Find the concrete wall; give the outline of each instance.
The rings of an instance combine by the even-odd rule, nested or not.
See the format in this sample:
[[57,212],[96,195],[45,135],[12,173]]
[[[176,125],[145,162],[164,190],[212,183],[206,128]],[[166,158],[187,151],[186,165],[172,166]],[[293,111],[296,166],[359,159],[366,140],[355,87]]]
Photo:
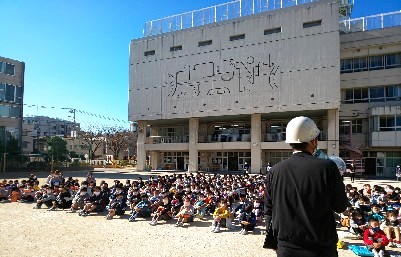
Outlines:
[[[132,41],[130,47],[130,66],[129,119],[132,121],[246,114],[262,113],[339,108],[340,93],[339,86],[339,57],[338,8],[337,1],[324,0],[311,4],[306,4],[250,16],[191,29],[174,32]],[[322,19],[321,26],[303,28],[303,23]],[[264,36],[264,30],[282,27],[282,32]],[[198,42],[212,39],[212,45],[198,47]],[[245,34],[245,39],[230,41],[230,36]],[[173,46],[183,46],[181,51],[169,51]],[[154,51],[154,55],[144,56],[145,51]]]

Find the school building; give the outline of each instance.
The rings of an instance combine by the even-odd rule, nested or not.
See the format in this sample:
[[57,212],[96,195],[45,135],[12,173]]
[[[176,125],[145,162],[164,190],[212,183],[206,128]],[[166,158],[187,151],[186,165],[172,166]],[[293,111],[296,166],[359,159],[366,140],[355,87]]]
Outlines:
[[245,163],[249,164],[252,173],[258,173],[269,162],[274,164],[289,157],[292,152],[288,144],[284,142],[286,125],[293,118],[301,115],[311,117],[317,124],[321,132],[319,136],[319,147],[329,155],[337,155],[348,161],[356,161],[358,169],[370,174],[390,175],[401,160],[401,13],[397,12],[358,19],[349,19],[354,1],[320,0],[277,0],[273,1],[257,0],[239,0],[233,2],[152,21],[145,24],[144,37],[130,41],[129,120],[137,123],[137,170],[145,170],[149,164],[152,169],[183,170],[235,171],[242,170]]

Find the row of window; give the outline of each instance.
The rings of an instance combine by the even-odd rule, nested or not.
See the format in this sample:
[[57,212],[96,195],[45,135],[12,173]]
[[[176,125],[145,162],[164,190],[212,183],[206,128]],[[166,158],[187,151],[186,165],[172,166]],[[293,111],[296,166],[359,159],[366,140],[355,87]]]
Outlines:
[[401,67],[401,53],[394,53],[388,54],[369,56],[365,56],[356,58],[342,59],[341,61],[340,68],[341,73],[362,72],[360,71],[375,70],[384,69],[397,68]]
[[[304,22],[303,24],[303,28],[308,28],[317,26],[321,26],[322,20],[316,20],[318,21]],[[264,35],[269,35],[279,33],[283,32],[282,31],[282,27],[275,27],[277,28],[268,29],[264,30]],[[229,41],[234,41],[241,40],[245,39],[245,34],[237,34],[239,35],[234,35],[229,37]],[[213,40],[205,40],[207,41],[202,41],[198,42],[198,47],[208,46],[213,44]],[[176,45],[178,46],[174,46],[170,47],[170,51],[172,52],[182,50],[182,45]],[[150,56],[155,55],[155,50],[144,51],[144,56]]]
[[2,83],[0,83],[0,101],[4,101],[8,102],[21,104],[22,102],[22,88],[18,86]]
[[4,105],[0,105],[0,117],[15,118],[21,118],[21,108],[19,107],[10,106]]
[[371,117],[372,127],[373,131],[401,131],[401,115],[376,115],[378,116],[373,116]]
[[15,74],[15,66],[14,64],[6,63],[7,62],[0,61],[0,73],[4,73],[5,74],[14,76]]
[[344,96],[343,103],[351,103],[374,102],[398,101],[401,100],[401,85],[390,85],[386,86],[381,86],[365,88],[360,88],[346,89]]

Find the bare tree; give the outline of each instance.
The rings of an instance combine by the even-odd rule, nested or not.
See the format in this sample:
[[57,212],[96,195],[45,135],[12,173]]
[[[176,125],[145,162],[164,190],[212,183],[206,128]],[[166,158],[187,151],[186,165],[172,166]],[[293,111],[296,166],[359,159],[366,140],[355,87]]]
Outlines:
[[92,125],[85,129],[87,131],[82,131],[81,133],[82,137],[86,143],[87,148],[88,147],[90,155],[89,158],[91,160],[95,158],[95,154],[98,149],[100,149],[105,146],[105,142],[106,138],[104,135],[106,129],[105,128],[98,125]]
[[134,133],[120,127],[110,127],[105,129],[104,137],[105,135],[107,142],[107,149],[111,151],[113,153],[114,159],[118,159],[121,153],[122,155],[124,151],[129,151],[128,149],[134,145],[135,143],[135,138]]

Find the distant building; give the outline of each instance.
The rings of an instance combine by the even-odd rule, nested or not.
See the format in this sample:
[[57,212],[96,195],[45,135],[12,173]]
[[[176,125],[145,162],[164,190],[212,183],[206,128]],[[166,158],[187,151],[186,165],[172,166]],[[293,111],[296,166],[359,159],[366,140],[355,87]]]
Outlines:
[[59,119],[60,118],[54,118],[43,116],[33,116],[31,117],[23,117],[23,124],[34,124],[34,129],[39,137],[44,136],[56,136],[71,137],[73,136],[72,131],[80,132],[80,123],[75,123],[71,121]]
[[15,60],[3,57],[0,57],[0,153],[8,153],[9,146],[8,144],[14,139],[18,144],[18,148],[21,148],[22,134],[23,97],[24,87],[24,81],[25,63]]

